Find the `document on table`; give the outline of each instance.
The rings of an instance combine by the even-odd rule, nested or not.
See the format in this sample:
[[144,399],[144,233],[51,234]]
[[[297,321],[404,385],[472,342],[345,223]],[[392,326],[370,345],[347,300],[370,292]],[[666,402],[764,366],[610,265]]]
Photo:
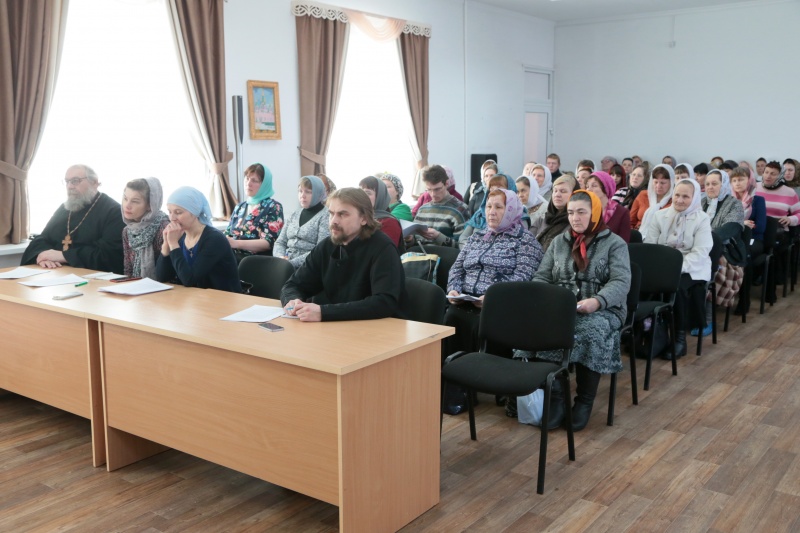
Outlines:
[[6,272],[0,273],[0,279],[18,279],[33,276],[40,274],[52,272],[52,270],[48,270],[36,269],[24,267],[18,267],[14,269]]
[[126,277],[125,275],[121,274],[116,274],[112,272],[97,272],[83,276],[83,278],[88,279],[107,280],[111,280],[118,279]]
[[70,284],[75,285],[75,284],[85,282],[83,278],[74,274],[69,274],[69,275],[57,277],[50,277],[43,279],[27,281],[23,281],[17,282],[23,285],[31,287],[46,287]]
[[481,299],[479,298],[471,295],[465,294],[458,294],[460,295],[451,296],[447,295],[447,299],[452,300],[456,300],[468,302],[478,301]]
[[173,286],[161,283],[146,277],[141,280],[117,284],[114,286],[100,287],[97,292],[106,292],[114,294],[135,296],[163,291],[173,289]]
[[283,316],[283,309],[279,307],[269,306],[254,305],[244,310],[222,318],[219,320],[242,322],[255,322],[259,323],[268,321]]

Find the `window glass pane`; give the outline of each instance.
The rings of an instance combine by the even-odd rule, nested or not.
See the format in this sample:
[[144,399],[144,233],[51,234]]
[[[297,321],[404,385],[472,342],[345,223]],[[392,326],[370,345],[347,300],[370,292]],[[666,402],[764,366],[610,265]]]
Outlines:
[[72,0],[70,4],[61,66],[54,97],[42,139],[29,174],[29,188],[32,232],[41,231],[54,211],[65,198],[65,189],[62,182],[66,170],[71,164],[82,163],[91,166],[100,176],[101,191],[119,201],[126,181],[136,178],[154,176],[161,180],[166,196],[178,186],[189,184],[205,191],[205,165],[191,138],[189,127],[189,113],[163,1],[134,2],[115,0]]

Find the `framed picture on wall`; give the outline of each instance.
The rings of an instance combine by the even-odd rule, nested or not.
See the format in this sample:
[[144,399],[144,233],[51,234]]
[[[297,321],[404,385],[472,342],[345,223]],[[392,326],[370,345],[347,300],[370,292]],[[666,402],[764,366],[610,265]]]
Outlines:
[[248,80],[247,85],[247,90],[249,109],[250,139],[281,139],[280,107],[279,100],[279,90],[277,82],[267,82]]

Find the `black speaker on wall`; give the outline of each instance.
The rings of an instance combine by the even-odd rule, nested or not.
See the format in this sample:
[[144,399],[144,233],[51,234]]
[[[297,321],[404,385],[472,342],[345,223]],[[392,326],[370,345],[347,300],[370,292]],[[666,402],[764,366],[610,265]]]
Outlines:
[[497,162],[497,154],[471,154],[471,165],[470,178],[471,182],[478,182],[481,178],[481,167],[486,160],[491,159]]

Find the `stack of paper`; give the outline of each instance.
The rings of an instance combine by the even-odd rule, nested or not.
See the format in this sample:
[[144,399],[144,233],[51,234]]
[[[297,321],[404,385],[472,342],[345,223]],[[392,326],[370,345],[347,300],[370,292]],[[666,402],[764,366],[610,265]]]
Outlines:
[[225,317],[221,318],[221,320],[243,322],[255,322],[259,323],[268,321],[283,315],[283,309],[279,307],[254,305],[249,308]]
[[33,276],[40,274],[53,272],[49,270],[36,269],[24,267],[18,267],[14,269],[6,272],[0,273],[0,279],[18,279]]
[[98,272],[82,276],[86,279],[109,280],[118,279],[126,277],[125,275],[121,274],[116,274],[112,272]]
[[146,277],[137,281],[122,283],[112,286],[102,287],[97,290],[100,292],[106,292],[123,295],[141,295],[173,289],[173,286],[158,282]]
[[31,287],[45,287],[71,284],[73,285],[85,282],[84,279],[74,274],[69,274],[69,275],[58,277],[48,277],[44,279],[29,281],[21,281],[20,284]]

